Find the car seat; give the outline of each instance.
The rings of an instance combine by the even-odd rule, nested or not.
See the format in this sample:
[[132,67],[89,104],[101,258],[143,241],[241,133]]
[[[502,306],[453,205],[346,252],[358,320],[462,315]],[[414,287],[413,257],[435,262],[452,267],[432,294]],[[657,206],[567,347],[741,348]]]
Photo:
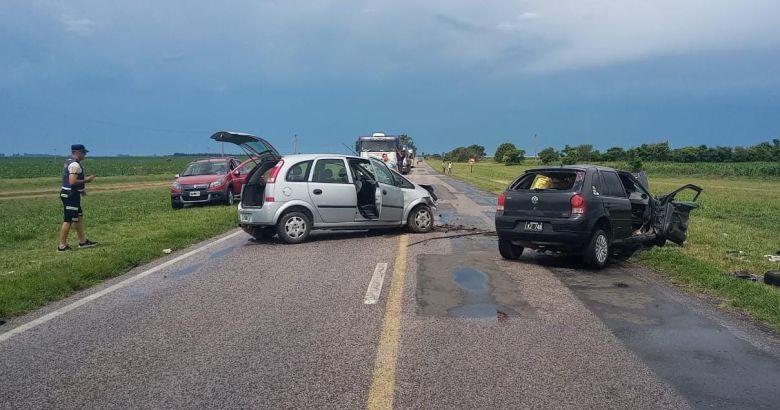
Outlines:
[[339,171],[338,176],[338,183],[348,183],[348,179],[346,170],[345,168],[341,168]]
[[330,183],[334,182],[333,179],[333,173],[331,169],[325,168],[324,168],[321,173],[320,178],[320,182]]
[[302,169],[298,164],[291,169],[289,174],[287,180],[291,182],[299,182],[303,181]]

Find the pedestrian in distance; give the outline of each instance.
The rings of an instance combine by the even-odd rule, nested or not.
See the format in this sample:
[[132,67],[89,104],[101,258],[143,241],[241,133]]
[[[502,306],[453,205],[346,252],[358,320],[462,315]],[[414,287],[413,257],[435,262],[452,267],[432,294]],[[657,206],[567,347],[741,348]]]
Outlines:
[[444,160],[442,160],[442,165],[441,163],[442,169],[442,173],[445,174],[446,174],[446,164]]
[[452,172],[452,161],[449,161],[447,168],[448,170],[448,172],[451,176]]
[[61,227],[59,238],[58,251],[61,252],[68,251],[72,249],[67,243],[67,239],[70,231],[71,225],[75,225],[79,240],[79,248],[87,248],[96,246],[97,242],[91,241],[86,237],[83,218],[83,211],[81,205],[81,197],[87,194],[85,184],[96,180],[94,175],[87,176],[84,168],[81,164],[85,157],[88,151],[82,144],[75,144],[71,146],[72,156],[65,161],[62,173],[62,187],[60,193],[60,198],[63,204],[64,216],[64,221]]

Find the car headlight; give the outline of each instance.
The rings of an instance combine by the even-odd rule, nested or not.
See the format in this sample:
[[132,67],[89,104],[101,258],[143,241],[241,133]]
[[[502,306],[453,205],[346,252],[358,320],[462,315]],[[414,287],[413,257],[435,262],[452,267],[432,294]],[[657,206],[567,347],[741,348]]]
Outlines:
[[224,184],[224,180],[220,179],[219,180],[213,181],[210,185],[211,188],[217,188],[223,185]]
[[176,181],[174,181],[171,186],[172,189],[175,190],[180,190],[182,189],[181,184]]

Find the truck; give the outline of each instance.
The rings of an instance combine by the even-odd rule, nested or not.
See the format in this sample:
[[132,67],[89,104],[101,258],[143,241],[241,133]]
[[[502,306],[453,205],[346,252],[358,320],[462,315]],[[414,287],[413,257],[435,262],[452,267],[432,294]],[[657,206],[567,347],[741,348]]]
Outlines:
[[[375,132],[370,136],[359,136],[355,146],[355,150],[361,158],[375,158],[385,162],[387,166],[395,169],[403,174],[407,174],[410,169],[410,162],[408,159],[408,153],[402,148],[400,135],[387,135],[381,132]],[[397,153],[400,152],[404,154],[399,165]]]

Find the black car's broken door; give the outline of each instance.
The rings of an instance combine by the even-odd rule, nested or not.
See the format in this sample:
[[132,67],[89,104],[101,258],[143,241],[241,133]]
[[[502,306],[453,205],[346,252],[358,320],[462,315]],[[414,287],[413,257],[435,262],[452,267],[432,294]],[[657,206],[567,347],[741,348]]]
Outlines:
[[[683,244],[687,238],[687,232],[690,212],[700,206],[697,200],[703,189],[691,183],[681,187],[669,194],[658,198],[659,205],[656,217],[656,226],[658,234],[657,238],[661,245],[665,239],[667,239],[679,245]],[[688,201],[676,200],[677,195],[686,190],[690,190],[694,192],[693,200]]]

